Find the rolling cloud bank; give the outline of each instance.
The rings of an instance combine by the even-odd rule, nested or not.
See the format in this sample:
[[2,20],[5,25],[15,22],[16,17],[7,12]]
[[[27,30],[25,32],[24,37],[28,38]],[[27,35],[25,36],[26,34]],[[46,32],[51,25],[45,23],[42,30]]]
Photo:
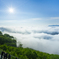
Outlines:
[[41,52],[46,52],[52,54],[59,54],[59,26],[57,27],[58,26],[53,27],[55,26],[49,26],[45,28],[35,27],[24,27],[26,28],[22,27],[0,27],[0,31],[4,32],[2,33],[7,33],[11,35],[12,35],[17,38],[17,41],[20,41],[23,45],[24,49],[26,47],[32,48],[36,50],[43,51]]

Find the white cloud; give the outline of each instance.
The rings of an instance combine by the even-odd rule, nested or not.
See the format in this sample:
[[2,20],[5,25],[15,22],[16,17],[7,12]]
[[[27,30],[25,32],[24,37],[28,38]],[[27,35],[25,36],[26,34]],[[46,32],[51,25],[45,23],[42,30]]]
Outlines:
[[[45,34],[45,30],[46,31],[51,33],[55,32],[59,32],[59,27],[54,27],[56,28],[52,27],[47,27],[43,29],[44,28],[36,27],[10,27],[10,29],[11,31],[15,31],[16,33],[6,31],[2,32],[5,33],[7,33],[11,35],[12,35],[17,38],[17,41],[20,41],[23,45],[23,47],[27,47],[32,48],[36,50],[37,50],[49,53],[58,54],[59,54],[59,45],[58,47],[59,43],[59,34],[55,35],[53,35],[46,33]],[[21,34],[24,32],[26,32],[27,31],[31,33],[29,34]],[[42,32],[40,33],[37,32],[40,31],[38,32],[43,31],[44,31],[42,34]],[[36,33],[33,32],[35,29]],[[22,32],[22,33],[17,33],[18,32]],[[7,28],[6,27],[6,29],[7,29]]]
[[35,33],[34,38],[43,39],[47,39],[48,40],[54,38],[50,35],[48,35],[44,33],[38,33],[40,34],[36,34]]
[[59,19],[59,17],[52,17],[49,19]]
[[32,20],[42,20],[42,18],[31,18],[33,19],[29,19]]

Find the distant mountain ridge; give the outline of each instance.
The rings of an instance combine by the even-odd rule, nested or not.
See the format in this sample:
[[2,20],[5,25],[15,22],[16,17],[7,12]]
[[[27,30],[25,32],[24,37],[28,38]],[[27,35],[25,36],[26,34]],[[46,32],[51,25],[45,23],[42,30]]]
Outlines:
[[3,31],[11,32],[11,30],[7,28],[1,27],[0,26],[0,31],[5,32]]
[[1,27],[0,26],[0,31],[2,32],[6,31],[5,32],[15,33],[24,34],[32,34],[28,31],[25,31],[23,32],[19,30],[20,31],[16,31],[9,28]]

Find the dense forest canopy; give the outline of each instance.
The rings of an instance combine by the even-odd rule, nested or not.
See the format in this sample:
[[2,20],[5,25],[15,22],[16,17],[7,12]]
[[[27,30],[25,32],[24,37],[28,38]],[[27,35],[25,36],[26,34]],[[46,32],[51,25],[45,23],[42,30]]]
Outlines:
[[13,36],[8,35],[10,34],[4,34],[4,36],[0,30],[0,44],[3,45],[1,44],[6,44],[8,46],[12,46],[16,47],[16,41]]

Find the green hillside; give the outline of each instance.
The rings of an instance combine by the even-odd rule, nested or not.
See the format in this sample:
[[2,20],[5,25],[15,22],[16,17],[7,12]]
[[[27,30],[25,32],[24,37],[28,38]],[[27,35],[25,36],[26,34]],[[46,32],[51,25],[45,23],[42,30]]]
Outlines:
[[10,54],[11,54],[12,58],[12,59],[16,59],[14,58],[17,57],[20,59],[59,59],[59,55],[54,54],[50,54],[38,51],[35,50],[30,48],[24,48],[21,46],[17,47],[16,45],[16,41],[13,36],[11,36],[7,34],[5,34],[3,35],[1,31],[0,34],[0,54],[2,50]]
[[8,46],[12,46],[16,47],[16,41],[13,36],[8,35],[10,34],[4,34],[4,36],[0,30],[0,43],[1,45],[6,44]]

